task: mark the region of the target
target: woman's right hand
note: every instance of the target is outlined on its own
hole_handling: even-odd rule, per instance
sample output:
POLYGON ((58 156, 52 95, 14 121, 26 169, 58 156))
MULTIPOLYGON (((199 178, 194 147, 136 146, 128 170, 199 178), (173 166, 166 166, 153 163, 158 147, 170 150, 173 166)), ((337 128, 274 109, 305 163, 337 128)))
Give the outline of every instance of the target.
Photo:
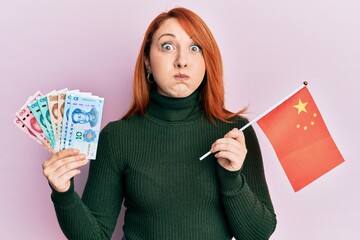
POLYGON ((81 173, 80 172, 79 167, 86 165, 89 161, 84 154, 79 154, 79 149, 65 149, 53 154, 50 158, 44 161, 43 165, 43 174, 47 179, 52 188, 58 192, 66 192, 70 187, 70 182, 71 178, 81 173))

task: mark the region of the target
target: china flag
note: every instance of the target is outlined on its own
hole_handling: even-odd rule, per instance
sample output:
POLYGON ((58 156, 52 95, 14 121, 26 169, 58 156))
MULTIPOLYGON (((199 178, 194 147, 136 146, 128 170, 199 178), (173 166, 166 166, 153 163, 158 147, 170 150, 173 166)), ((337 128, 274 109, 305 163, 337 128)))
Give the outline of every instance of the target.
POLYGON ((342 156, 333 140, 307 87, 303 87, 297 92, 267 114, 258 120, 257 122, 271 143, 284 170, 294 190, 298 191, 335 167, 344 161, 342 156))

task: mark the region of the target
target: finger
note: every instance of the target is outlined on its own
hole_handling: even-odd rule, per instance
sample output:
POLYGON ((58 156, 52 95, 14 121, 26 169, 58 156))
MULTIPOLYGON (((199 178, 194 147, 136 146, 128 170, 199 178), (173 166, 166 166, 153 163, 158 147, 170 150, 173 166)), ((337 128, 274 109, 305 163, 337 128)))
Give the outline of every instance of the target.
POLYGON ((80 166, 84 165, 89 161, 85 158, 87 157, 83 154, 78 154, 80 155, 71 156, 59 159, 56 159, 58 160, 52 162, 51 164, 46 166, 43 170, 44 175, 47 177, 48 177, 51 175, 56 174, 56 172, 66 169, 70 169, 74 164, 80 166))
POLYGON ((233 134, 236 134, 239 130, 237 128, 233 128, 233 129, 226 133, 224 137, 226 138, 227 137, 231 137, 235 135, 233 134))
MULTIPOLYGON (((81 170, 77 169, 87 164, 89 160, 85 159, 85 160, 81 160, 73 162, 63 165, 54 171, 52 173, 49 177, 50 182, 51 181, 55 181, 58 179, 62 179, 65 175, 65 179, 71 179, 66 176, 69 176, 69 173, 72 173, 73 173, 81 170)), ((70 174, 71 175, 73 174, 70 174)))
POLYGON ((230 148, 232 149, 217 151, 216 154, 214 156, 217 158, 225 158, 231 161, 238 162, 236 161, 242 160, 244 159, 247 153, 247 149, 245 148, 237 149, 239 148, 230 148))
POLYGON ((240 170, 242 166, 241 164, 237 164, 233 162, 229 162, 229 161, 223 158, 220 158, 216 161, 218 161, 219 165, 223 167, 225 169, 229 171, 236 171, 240 170))
POLYGON ((77 175, 79 175, 81 172, 81 170, 77 169, 73 169, 75 170, 69 171, 65 174, 62 175, 62 177, 61 175, 59 179, 64 182, 70 181, 69 180, 77 175))
POLYGON ((241 143, 245 145, 246 145, 245 136, 243 132, 239 130, 238 133, 238 137, 236 137, 236 140, 241 143))
POLYGON ((68 190, 70 186, 70 179, 81 173, 81 171, 77 169, 75 170, 70 171, 63 175, 59 178, 54 181, 51 181, 49 180, 50 185, 58 192, 64 192, 68 190))
POLYGON ((79 154, 77 155, 71 156, 59 159, 58 160, 53 162, 49 167, 50 168, 56 170, 61 167, 68 165, 72 163, 81 161, 86 159, 86 155, 84 154, 79 154))
POLYGON ((215 155, 214 156, 219 159, 222 158, 226 159, 231 162, 236 162, 243 161, 244 157, 245 158, 247 151, 246 149, 238 150, 240 149, 231 148, 233 149, 217 151, 215 155))
POLYGON ((227 160, 232 161, 239 161, 239 159, 243 160, 245 157, 247 153, 247 149, 245 145, 232 138, 224 138, 216 141, 213 145, 211 149, 212 152, 216 152, 218 153, 214 157, 221 158, 230 158, 227 160))
POLYGON ((48 159, 43 163, 43 168, 44 168, 51 164, 55 161, 59 159, 67 157, 72 156, 79 154, 79 150, 78 149, 70 148, 69 149, 65 149, 55 153, 48 159))
POLYGON ((218 163, 224 168, 230 171, 235 171, 240 170, 243 164, 244 160, 244 158, 240 158, 234 154, 230 152, 225 152, 223 151, 218 153, 214 156, 218 158, 217 159, 218 163))
POLYGON ((235 139, 240 142, 243 143, 245 143, 245 137, 243 132, 236 128, 234 128, 225 135, 224 138, 231 138, 235 139))
POLYGON ((221 151, 215 154, 215 156, 216 158, 221 159, 219 158, 226 159, 227 159, 227 160, 232 162, 232 159, 236 159, 237 157, 237 155, 232 152, 228 151, 221 151))
POLYGON ((232 138, 221 138, 223 139, 218 139, 212 146, 210 151, 212 152, 223 151, 232 151, 237 152, 244 148, 244 145, 236 140, 232 138))

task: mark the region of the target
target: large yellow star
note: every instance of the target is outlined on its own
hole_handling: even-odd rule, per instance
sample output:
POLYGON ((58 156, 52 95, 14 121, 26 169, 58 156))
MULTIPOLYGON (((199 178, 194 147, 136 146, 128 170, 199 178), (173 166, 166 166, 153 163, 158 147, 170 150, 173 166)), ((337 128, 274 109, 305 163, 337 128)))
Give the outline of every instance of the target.
POLYGON ((296 105, 292 106, 298 109, 298 115, 302 112, 307 112, 306 108, 305 108, 308 103, 308 102, 303 103, 301 100, 300 98, 299 101, 298 105, 296 105))

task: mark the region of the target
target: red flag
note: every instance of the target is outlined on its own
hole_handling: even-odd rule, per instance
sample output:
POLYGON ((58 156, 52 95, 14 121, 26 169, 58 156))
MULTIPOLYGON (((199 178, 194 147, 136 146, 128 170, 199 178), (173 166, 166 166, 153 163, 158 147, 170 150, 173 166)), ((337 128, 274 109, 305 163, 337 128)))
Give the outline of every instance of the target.
POLYGON ((286 174, 294 190, 298 191, 340 164, 345 161, 343 158, 331 136, 311 95, 307 88, 305 86, 267 114, 258 120, 257 122, 271 143, 286 174))

